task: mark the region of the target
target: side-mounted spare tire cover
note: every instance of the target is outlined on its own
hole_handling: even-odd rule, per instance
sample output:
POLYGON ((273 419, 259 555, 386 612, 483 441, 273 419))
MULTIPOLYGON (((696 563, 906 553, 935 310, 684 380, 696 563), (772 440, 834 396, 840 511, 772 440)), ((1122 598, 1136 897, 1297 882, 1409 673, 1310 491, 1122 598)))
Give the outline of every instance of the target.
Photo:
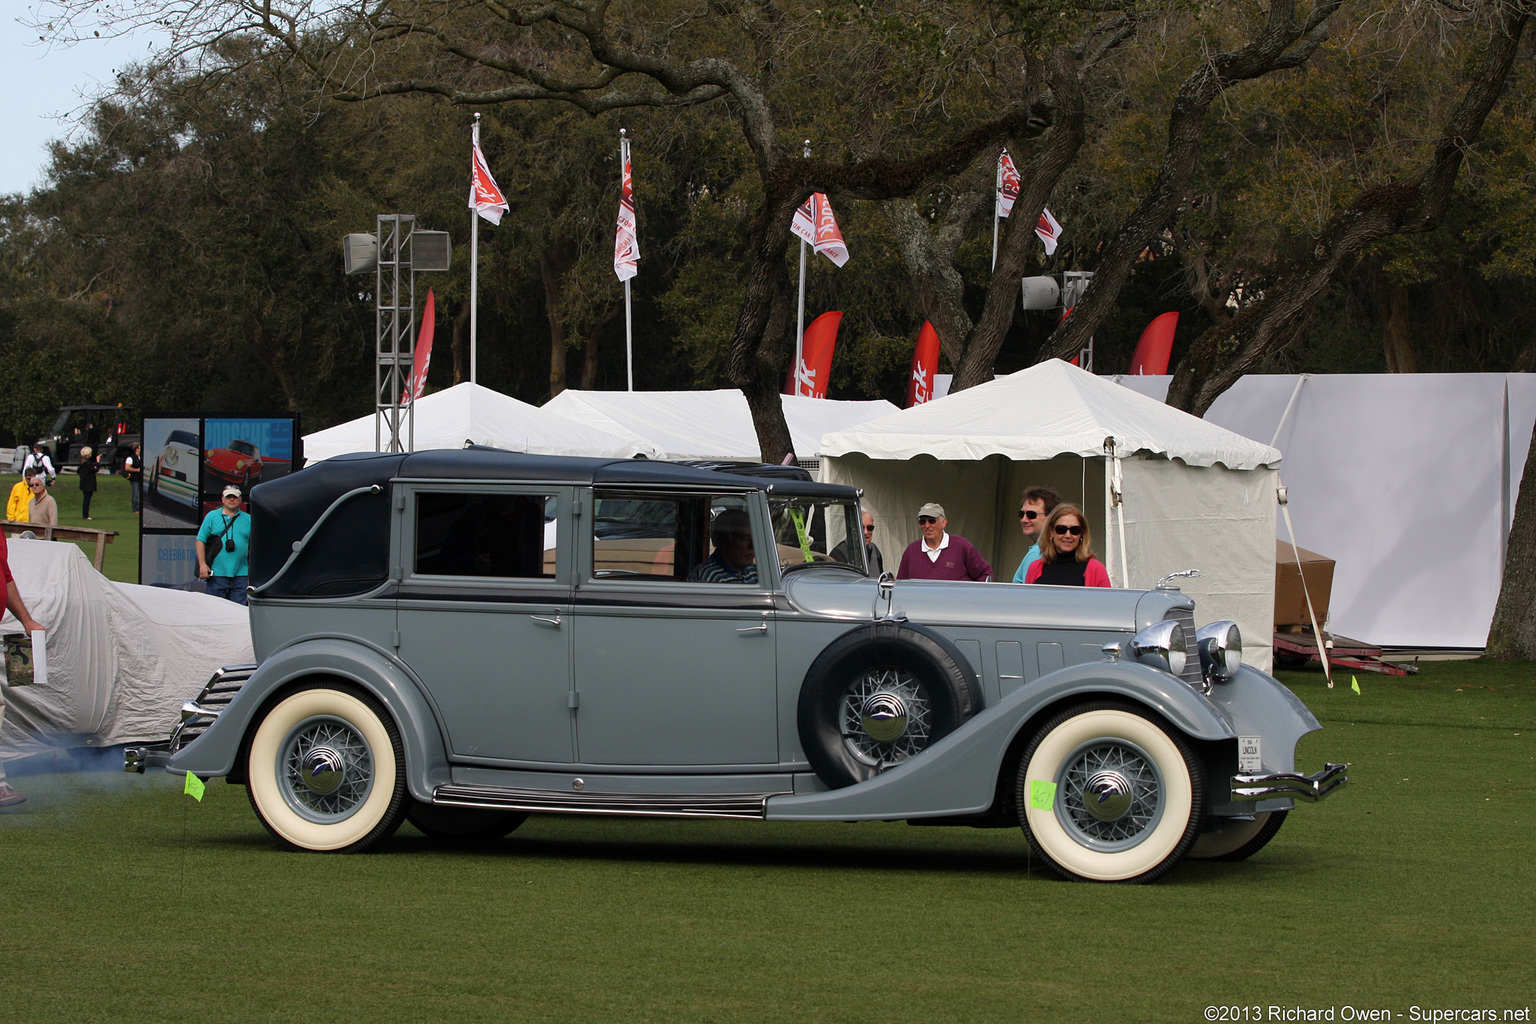
POLYGON ((974 670, 952 642, 932 630, 901 621, 882 621, 851 630, 832 642, 810 666, 800 691, 797 716, 799 737, 809 763, 829 787, 839 788, 865 781, 921 752, 962 724, 982 707, 981 690, 974 670))

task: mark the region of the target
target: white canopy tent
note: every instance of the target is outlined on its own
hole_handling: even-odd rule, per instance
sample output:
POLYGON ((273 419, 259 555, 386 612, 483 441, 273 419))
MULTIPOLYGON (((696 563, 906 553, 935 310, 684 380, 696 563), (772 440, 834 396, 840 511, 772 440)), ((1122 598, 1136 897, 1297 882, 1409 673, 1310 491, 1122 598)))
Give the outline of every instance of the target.
MULTIPOLYGON (((1536 415, 1536 374, 1474 374, 1247 375, 1219 397, 1206 414, 1207 421, 1256 438, 1275 437, 1287 454, 1283 475, 1297 544, 1336 560, 1328 627, 1341 634, 1383 647, 1483 648, 1501 586, 1505 547, 1536 415)), ((1124 377, 1119 382, 1160 401, 1166 396, 1169 377, 1124 377)))
MULTIPOLYGON (((248 664, 254 660, 246 607, 204 594, 110 582, 96 570, 75 544, 13 538, 8 543, 9 562, 17 585, 34 617, 47 628, 47 684, 4 687, 6 713, 0 733, 0 758, 13 759, 55 747, 98 746, 166 740, 177 721, 182 703, 195 697, 214 671, 225 665, 248 664)), ((0 633, 20 632, 19 622, 7 612, 0 622, 0 633)))
MULTIPOLYGON (((608 457, 661 457, 658 449, 641 441, 615 435, 588 421, 580 421, 525 403, 475 383, 466 382, 416 400, 413 446, 416 450, 463 447, 465 441, 533 454, 608 457)), ((376 450, 375 418, 372 414, 304 436, 304 454, 309 461, 318 461, 345 453, 376 450)))
POLYGON ((905 545, 918 537, 915 515, 920 504, 935 500, 945 506, 951 532, 967 537, 992 563, 998 580, 1009 581, 1027 548, 1015 518, 1022 491, 1029 485, 1047 485, 1086 508, 1095 546, 1116 586, 1151 587, 1167 573, 1198 567, 1205 576, 1179 583, 1199 603, 1198 621, 1233 619, 1243 631, 1248 663, 1269 667, 1274 593, 1275 471, 1281 452, 1142 396, 1056 359, 981 385, 823 438, 822 479, 865 488, 865 504, 877 518, 876 540, 893 566, 905 545))
MULTIPOLYGON (((758 460, 762 452, 747 401, 740 390, 723 389, 703 391, 666 391, 632 392, 565 390, 542 408, 585 423, 591 423, 638 444, 644 442, 662 450, 665 459, 758 460)), ((844 401, 785 395, 781 398, 795 453, 803 460, 819 456, 823 435, 898 411, 896 405, 886 401, 844 401)))

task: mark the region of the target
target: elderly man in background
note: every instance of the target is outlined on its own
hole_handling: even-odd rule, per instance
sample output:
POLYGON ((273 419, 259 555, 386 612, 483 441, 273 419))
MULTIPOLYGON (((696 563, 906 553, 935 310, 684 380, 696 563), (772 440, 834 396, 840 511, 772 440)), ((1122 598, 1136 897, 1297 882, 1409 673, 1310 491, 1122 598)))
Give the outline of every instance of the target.
POLYGON ((908 546, 902 556, 897 574, 897 579, 912 579, 989 581, 992 577, 992 567, 966 538, 946 533, 947 519, 943 507, 937 503, 927 503, 918 510, 918 521, 922 537, 908 546))

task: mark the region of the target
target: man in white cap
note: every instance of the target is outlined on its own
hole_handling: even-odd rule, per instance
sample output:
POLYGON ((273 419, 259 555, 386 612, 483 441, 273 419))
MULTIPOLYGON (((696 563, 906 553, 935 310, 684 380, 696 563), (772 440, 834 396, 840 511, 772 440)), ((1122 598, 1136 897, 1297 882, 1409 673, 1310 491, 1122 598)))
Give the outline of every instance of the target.
POLYGON ((897 579, 910 579, 991 581, 993 569, 972 544, 962 537, 946 533, 947 519, 943 507, 937 503, 926 503, 919 509, 917 518, 922 537, 908 546, 902 556, 897 574, 897 579))
POLYGON ((246 605, 249 570, 248 561, 250 548, 251 516, 241 509, 242 492, 238 486, 230 485, 223 489, 221 507, 211 510, 204 519, 197 533, 198 577, 207 580, 207 594, 246 605))

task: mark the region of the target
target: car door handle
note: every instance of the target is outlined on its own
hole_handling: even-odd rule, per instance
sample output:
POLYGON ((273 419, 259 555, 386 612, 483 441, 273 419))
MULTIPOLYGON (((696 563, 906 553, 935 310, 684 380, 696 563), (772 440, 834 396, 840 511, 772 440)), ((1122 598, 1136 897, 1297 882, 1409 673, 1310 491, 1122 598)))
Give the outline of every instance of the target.
POLYGON ((537 615, 532 615, 531 618, 535 621, 545 623, 553 626, 557 628, 561 626, 561 618, 558 612, 553 617, 537 615))
POLYGON ((765 621, 750 627, 737 628, 736 632, 740 634, 751 633, 767 634, 768 630, 768 623, 765 621))

